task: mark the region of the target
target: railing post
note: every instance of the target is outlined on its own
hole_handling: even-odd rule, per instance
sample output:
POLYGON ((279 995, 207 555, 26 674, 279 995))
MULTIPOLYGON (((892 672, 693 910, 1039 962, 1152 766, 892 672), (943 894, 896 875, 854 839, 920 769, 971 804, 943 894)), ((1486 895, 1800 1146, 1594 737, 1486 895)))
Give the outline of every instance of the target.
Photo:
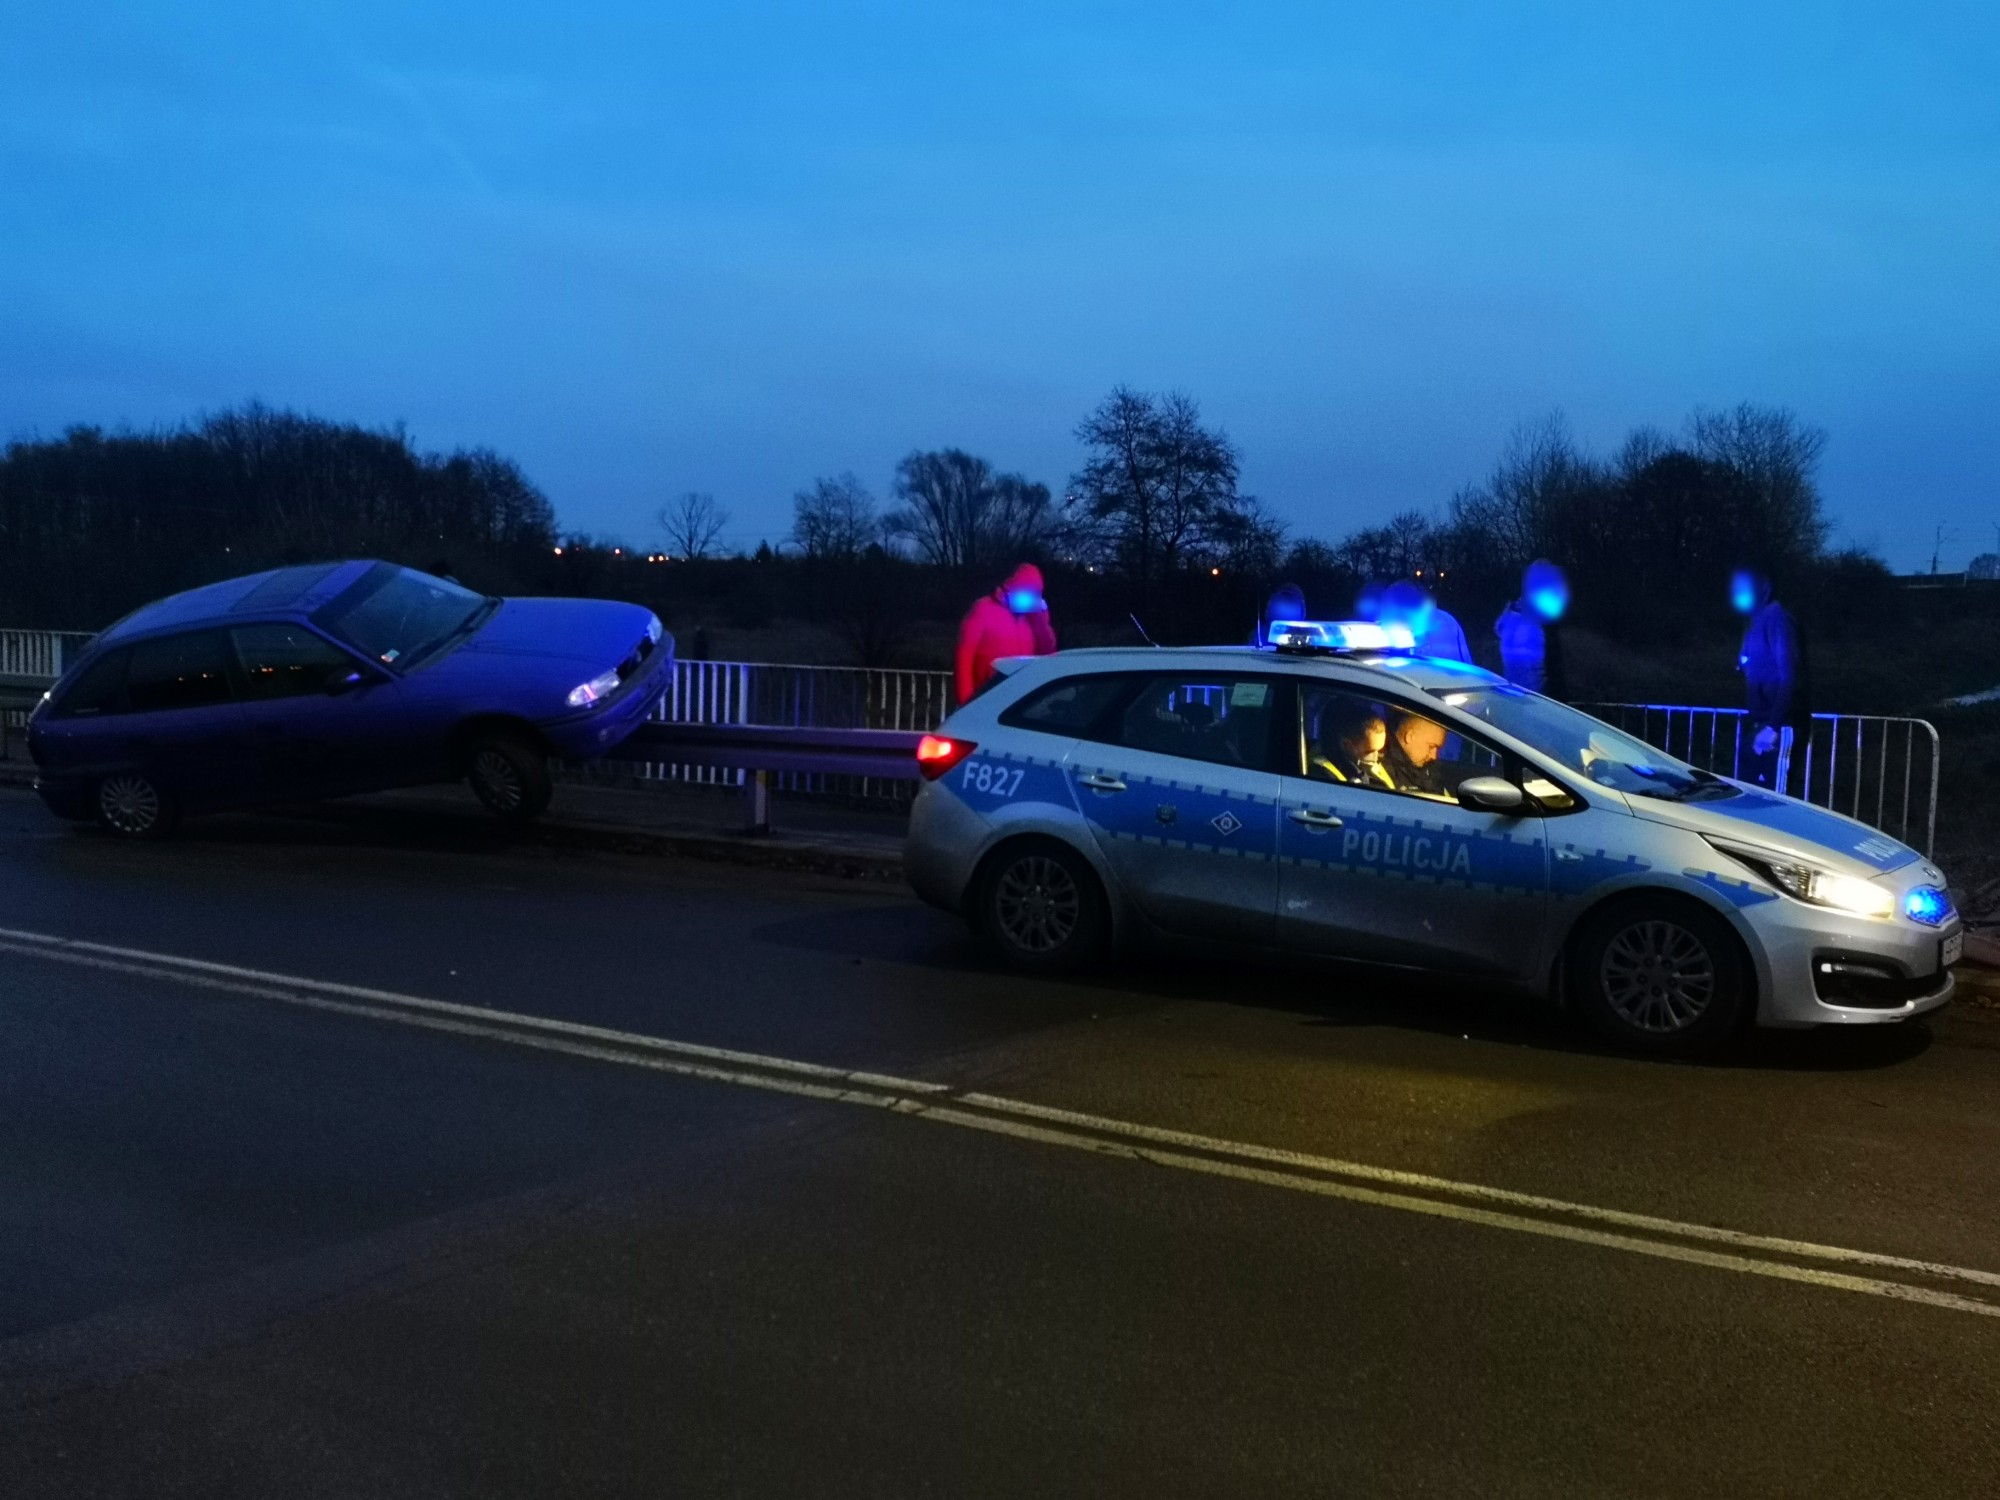
POLYGON ((744 773, 746 832, 760 836, 770 834, 769 771, 760 769, 744 773))

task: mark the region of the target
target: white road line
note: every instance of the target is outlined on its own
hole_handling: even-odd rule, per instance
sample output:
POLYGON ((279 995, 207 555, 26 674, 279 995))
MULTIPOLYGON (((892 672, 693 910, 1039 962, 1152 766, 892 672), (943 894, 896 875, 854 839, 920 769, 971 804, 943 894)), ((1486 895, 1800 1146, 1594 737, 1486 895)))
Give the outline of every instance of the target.
POLYGON ((984 1093, 956 1093, 947 1085, 696 1044, 542 1017, 46 935, 0 928, 0 951, 543 1051, 827 1102, 860 1105, 1024 1140, 1380 1207, 1730 1271, 2000 1317, 2000 1304, 1907 1283, 1672 1243, 1687 1240, 1997 1286, 2000 1273, 1791 1239, 1759 1235, 1134 1123, 984 1093), (1487 1202, 1586 1220, 1573 1224, 1480 1206, 1487 1202), (1376 1183, 1473 1200, 1456 1203, 1357 1183, 1376 1183), (1589 1226, 1592 1222, 1640 1232, 1624 1234, 1589 1226))

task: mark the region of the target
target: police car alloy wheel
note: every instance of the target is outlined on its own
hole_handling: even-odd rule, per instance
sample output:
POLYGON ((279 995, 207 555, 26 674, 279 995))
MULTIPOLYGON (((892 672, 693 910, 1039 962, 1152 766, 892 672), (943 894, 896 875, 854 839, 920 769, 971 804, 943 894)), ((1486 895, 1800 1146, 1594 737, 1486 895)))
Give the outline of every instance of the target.
POLYGON ((1621 904, 1593 918, 1580 933, 1573 953, 1572 994, 1595 1029, 1628 1048, 1690 1056, 1719 1045, 1736 1029, 1747 1007, 1749 988, 1745 965, 1729 928, 1712 914, 1679 902, 1645 901, 1621 904))
POLYGON ((1100 949, 1105 928, 1102 898, 1095 876, 1081 857, 1052 841, 1034 841, 1003 850, 992 862, 984 881, 978 916, 982 932, 1005 960, 1018 967, 1051 971, 1071 968, 1092 958, 1100 949))
POLYGON ((173 805, 149 778, 133 772, 107 777, 98 788, 98 813, 101 824, 115 835, 136 840, 160 838, 170 831, 175 821, 173 805))

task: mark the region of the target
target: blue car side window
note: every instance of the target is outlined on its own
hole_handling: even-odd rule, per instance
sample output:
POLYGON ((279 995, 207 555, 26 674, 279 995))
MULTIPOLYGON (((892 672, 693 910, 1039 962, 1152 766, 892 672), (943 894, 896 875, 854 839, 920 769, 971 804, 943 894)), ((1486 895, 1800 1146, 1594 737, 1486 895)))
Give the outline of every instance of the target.
POLYGON ((131 648, 125 693, 128 709, 135 713, 192 709, 226 704, 233 701, 225 637, 221 631, 204 631, 138 643, 131 648))
POLYGON ((326 693, 328 687, 358 669, 355 659, 309 629, 292 624, 267 624, 235 628, 231 633, 248 700, 263 701, 326 693))

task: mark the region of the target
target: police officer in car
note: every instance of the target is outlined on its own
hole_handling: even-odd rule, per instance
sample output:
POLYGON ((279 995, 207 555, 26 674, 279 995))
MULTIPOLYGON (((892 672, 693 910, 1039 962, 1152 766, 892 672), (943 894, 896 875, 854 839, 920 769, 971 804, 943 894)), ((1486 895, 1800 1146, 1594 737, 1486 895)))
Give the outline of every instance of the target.
POLYGON ((1314 777, 1349 784, 1394 789, 1394 782, 1382 763, 1388 737, 1383 717, 1369 706, 1357 704, 1347 706, 1335 716, 1314 749, 1309 770, 1314 777))
POLYGON ((1398 720, 1382 758, 1382 765, 1391 784, 1400 791, 1438 798, 1449 798, 1451 794, 1437 760, 1448 734, 1443 725, 1416 713, 1405 713, 1398 720))

